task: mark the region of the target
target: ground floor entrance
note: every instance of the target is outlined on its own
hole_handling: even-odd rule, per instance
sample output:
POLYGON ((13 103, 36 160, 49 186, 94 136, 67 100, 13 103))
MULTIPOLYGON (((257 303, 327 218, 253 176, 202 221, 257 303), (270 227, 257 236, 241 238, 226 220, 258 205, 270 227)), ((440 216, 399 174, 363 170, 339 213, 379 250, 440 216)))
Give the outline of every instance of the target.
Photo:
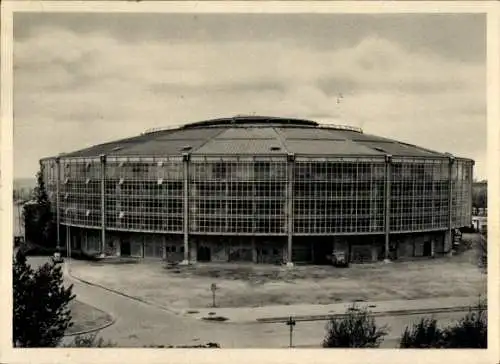
MULTIPOLYGON (((155 258, 179 263, 186 258, 183 234, 153 234, 106 231, 106 245, 101 243, 102 236, 100 230, 95 230, 70 227, 68 231, 72 249, 77 249, 89 253, 100 253, 104 247, 106 255, 142 258, 155 258)), ((192 262, 249 262, 267 264, 286 264, 288 256, 288 236, 200 236, 190 235, 188 241, 187 258, 192 262)), ((373 235, 343 236, 293 236, 291 257, 294 264, 331 264, 332 256, 339 254, 346 257, 350 263, 362 263, 378 261, 386 258, 385 235, 373 235)), ((445 231, 409 234, 391 234, 388 255, 390 260, 424 257, 429 257, 446 253, 445 231)))

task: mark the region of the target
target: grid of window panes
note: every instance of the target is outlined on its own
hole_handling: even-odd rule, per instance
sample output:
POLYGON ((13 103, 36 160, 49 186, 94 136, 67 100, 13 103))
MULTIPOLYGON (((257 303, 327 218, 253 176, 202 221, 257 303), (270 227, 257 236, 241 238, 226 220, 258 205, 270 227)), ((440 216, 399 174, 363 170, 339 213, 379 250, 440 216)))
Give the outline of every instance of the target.
POLYGON ((208 158, 192 158, 189 171, 190 181, 190 231, 197 233, 237 233, 286 234, 286 204, 287 166, 285 158, 260 160, 256 159, 214 159, 208 158))
POLYGON ((51 159, 42 161, 42 175, 46 190, 48 198, 51 203, 51 209, 55 214, 56 208, 56 197, 57 185, 56 187, 57 179, 57 165, 55 159, 51 159))
POLYGON ((449 178, 448 159, 434 160, 402 159, 404 160, 394 160, 391 166, 391 200, 390 227, 391 231, 414 231, 445 228, 448 226, 448 214, 449 208, 448 204, 449 178))
POLYGON ((472 182, 472 162, 465 160, 457 160, 453 166, 452 172, 453 190, 453 227, 457 227, 470 226, 472 217, 471 214, 471 205, 472 197, 470 194, 470 189, 472 182))
POLYGON ((183 228, 183 174, 181 158, 171 157, 172 158, 152 159, 138 158, 118 159, 108 158, 106 165, 105 195, 106 217, 106 226, 110 228, 129 230, 173 232, 181 232, 183 228))
POLYGON ((60 161, 60 191, 61 221, 69 224, 83 226, 100 226, 101 222, 101 188, 100 184, 101 172, 100 164, 98 159, 79 159, 66 159, 60 161))
POLYGON ((338 161, 310 161, 297 161, 295 165, 293 189, 294 207, 294 232, 298 234, 372 233, 383 232, 384 227, 385 175, 385 165, 383 160, 363 161, 350 160, 338 161))

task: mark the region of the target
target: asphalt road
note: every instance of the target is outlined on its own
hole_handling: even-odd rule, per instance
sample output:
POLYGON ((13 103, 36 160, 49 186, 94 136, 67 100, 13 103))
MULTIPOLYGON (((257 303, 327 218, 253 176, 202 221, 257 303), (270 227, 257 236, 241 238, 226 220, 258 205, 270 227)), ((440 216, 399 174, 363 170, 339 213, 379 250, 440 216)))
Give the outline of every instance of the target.
MULTIPOLYGON (((116 318, 116 323, 102 330, 99 335, 116 343, 121 347, 140 347, 150 345, 193 345, 214 342, 218 343, 224 348, 272 348, 289 347, 289 329, 285 324, 271 323, 265 323, 233 324, 225 322, 205 322, 192 318, 180 316, 146 304, 110 292, 103 289, 82 283, 70 277, 65 277, 66 284, 73 284, 73 291, 76 295, 78 300, 108 312, 116 318)), ((312 322, 298 322, 294 329, 293 344, 298 347, 320 347, 324 336, 326 321, 314 321, 312 322)), ((406 325, 419 321, 420 315, 385 317, 377 318, 377 322, 382 325, 389 325, 391 331, 381 347, 392 348, 397 346, 398 338, 403 331, 406 325)), ((462 317, 463 313, 453 312, 433 315, 441 324, 447 324, 462 317)), ((29 258, 29 262, 34 266, 38 266, 48 258, 29 258)))

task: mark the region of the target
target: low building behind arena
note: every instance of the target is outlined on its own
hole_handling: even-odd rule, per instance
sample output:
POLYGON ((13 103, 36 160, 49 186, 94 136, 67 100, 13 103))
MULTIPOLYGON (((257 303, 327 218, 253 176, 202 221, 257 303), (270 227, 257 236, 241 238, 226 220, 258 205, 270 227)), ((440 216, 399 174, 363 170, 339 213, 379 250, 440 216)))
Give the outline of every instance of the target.
POLYGON ((473 161, 385 138, 366 134, 361 129, 344 126, 324 125, 308 120, 252 116, 210 120, 168 129, 151 130, 140 135, 41 160, 44 179, 58 219, 60 245, 68 244, 74 249, 111 255, 161 258, 186 263, 200 261, 246 261, 260 263, 324 263, 332 251, 344 251, 352 262, 358 262, 440 255, 451 252, 453 229, 471 225, 473 161))

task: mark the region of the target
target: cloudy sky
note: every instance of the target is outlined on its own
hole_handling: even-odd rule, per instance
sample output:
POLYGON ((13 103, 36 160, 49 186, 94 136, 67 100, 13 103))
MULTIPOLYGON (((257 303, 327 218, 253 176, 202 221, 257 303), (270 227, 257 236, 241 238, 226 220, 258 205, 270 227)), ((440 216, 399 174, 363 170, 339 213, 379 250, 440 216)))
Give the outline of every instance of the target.
POLYGON ((39 158, 137 134, 151 127, 174 125, 210 118, 252 113, 275 116, 290 116, 360 126, 368 133, 389 137, 476 160, 476 177, 483 178, 486 174, 486 64, 485 17, 481 15, 371 15, 299 14, 295 15, 197 14, 24 14, 14 16, 14 177, 31 177, 37 172, 39 158), (344 96, 342 102, 335 101, 340 93, 344 96))

